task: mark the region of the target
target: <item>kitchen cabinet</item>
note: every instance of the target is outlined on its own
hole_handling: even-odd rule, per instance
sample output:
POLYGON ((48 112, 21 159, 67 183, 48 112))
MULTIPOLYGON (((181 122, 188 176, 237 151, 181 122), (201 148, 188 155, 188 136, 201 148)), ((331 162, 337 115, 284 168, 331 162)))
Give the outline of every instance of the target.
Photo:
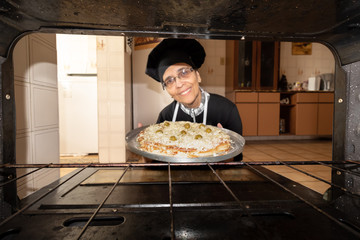
POLYGON ((280 93, 259 93, 258 106, 258 136, 275 136, 279 135, 279 131, 280 101, 280 93))
POLYGON ((269 93, 247 92, 236 92, 235 101, 241 117, 243 126, 243 136, 274 136, 279 135, 279 113, 280 109, 279 107, 280 93, 269 93))
POLYGON ((292 113, 292 117, 295 121, 292 122, 293 132, 297 135, 332 135, 333 109, 333 101, 334 97, 333 93, 317 93, 297 93, 293 95, 291 101, 296 103, 292 113))
POLYGON ((296 113, 295 134, 298 135, 317 135, 318 113, 318 93, 298 93, 293 95, 292 102, 296 102, 296 106, 295 109, 296 113))
POLYGON ((319 93, 318 114, 318 125, 317 134, 320 135, 332 135, 333 125, 333 120, 334 100, 334 94, 332 93, 319 93))
POLYGON ((273 90, 277 89, 279 66, 279 42, 246 41, 228 40, 226 43, 226 52, 227 56, 226 67, 226 81, 227 89, 236 90, 242 89, 259 90, 273 90))
POLYGON ((233 99, 235 102, 241 117, 243 126, 243 136, 270 136, 287 135, 310 136, 327 136, 332 135, 334 96, 332 92, 272 92, 250 92, 236 91, 233 99), (282 128, 280 133, 280 122, 282 122, 282 128), (279 103, 283 100, 285 99, 284 103, 279 103))
POLYGON ((257 129, 258 109, 258 103, 257 105, 258 98, 258 94, 259 93, 255 92, 238 93, 238 91, 235 95, 235 102, 239 112, 242 121, 243 129, 243 136, 256 136, 257 134, 257 129))

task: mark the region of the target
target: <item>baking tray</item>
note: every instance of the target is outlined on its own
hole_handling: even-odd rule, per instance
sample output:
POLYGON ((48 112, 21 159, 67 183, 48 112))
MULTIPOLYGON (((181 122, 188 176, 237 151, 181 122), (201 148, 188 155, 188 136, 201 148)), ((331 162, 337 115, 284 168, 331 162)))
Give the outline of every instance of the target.
POLYGON ((128 150, 132 152, 140 155, 147 158, 160 161, 167 162, 177 163, 202 162, 217 162, 226 160, 236 156, 242 152, 245 144, 245 140, 242 136, 235 132, 224 128, 220 128, 226 133, 229 134, 231 141, 231 148, 222 155, 201 157, 193 158, 182 157, 168 156, 157 154, 151 153, 141 150, 139 144, 136 140, 139 133, 148 126, 142 126, 144 127, 137 128, 127 133, 126 138, 126 146, 128 150))

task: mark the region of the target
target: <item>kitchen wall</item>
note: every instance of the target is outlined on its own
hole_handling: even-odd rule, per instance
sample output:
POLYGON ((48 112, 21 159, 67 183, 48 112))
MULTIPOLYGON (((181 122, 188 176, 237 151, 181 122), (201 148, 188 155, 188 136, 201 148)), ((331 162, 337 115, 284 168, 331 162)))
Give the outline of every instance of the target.
POLYGON ((292 42, 281 42, 280 49, 280 78, 281 74, 285 74, 287 78, 288 83, 294 83, 299 82, 301 83, 308 80, 309 77, 315 77, 320 74, 329 73, 334 73, 335 65, 335 60, 333 55, 329 49, 325 46, 321 44, 317 43, 312 43, 312 51, 311 55, 292 55, 292 42))
POLYGON ((131 51, 127 46, 126 38, 114 36, 96 36, 97 63, 98 77, 98 99, 99 143, 99 162, 103 163, 126 162, 126 144, 125 139, 126 133, 131 130, 131 55, 131 51))
POLYGON ((225 41, 221 40, 199 40, 206 52, 206 56, 205 61, 201 68, 199 70, 202 80, 201 85, 206 91, 224 96, 225 96, 225 66, 226 50, 226 46, 225 41))
POLYGON ((138 123, 142 123, 143 125, 147 125, 155 123, 157 119, 159 112, 167 105, 173 100, 166 91, 162 89, 162 87, 160 83, 154 80, 145 74, 145 70, 147 61, 148 54, 151 52, 152 48, 147 49, 133 50, 132 63, 133 67, 132 71, 133 77, 133 111, 134 117, 133 122, 135 129, 138 123))

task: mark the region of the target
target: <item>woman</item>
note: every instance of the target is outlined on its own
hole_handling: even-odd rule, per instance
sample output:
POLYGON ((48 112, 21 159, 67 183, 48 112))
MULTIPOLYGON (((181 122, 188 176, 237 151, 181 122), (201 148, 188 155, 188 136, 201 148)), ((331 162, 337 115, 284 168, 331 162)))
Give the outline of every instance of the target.
MULTIPOLYGON (((201 81, 201 77, 198 71, 205 59, 206 55, 204 49, 199 42, 193 39, 165 39, 155 47, 149 55, 146 70, 146 74, 162 84, 163 87, 174 100, 172 103, 167 106, 160 112, 157 123, 165 121, 187 121, 198 122, 210 125, 227 128, 242 135, 242 123, 236 105, 226 98, 216 94, 210 94, 203 90, 199 85, 201 81)), ((235 160, 241 160, 243 156, 239 155, 235 160)))

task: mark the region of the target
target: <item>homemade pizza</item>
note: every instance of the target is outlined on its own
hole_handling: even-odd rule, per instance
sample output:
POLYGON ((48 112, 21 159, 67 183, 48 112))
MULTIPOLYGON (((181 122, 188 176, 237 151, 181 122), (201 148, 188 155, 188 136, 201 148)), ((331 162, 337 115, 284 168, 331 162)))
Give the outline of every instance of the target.
POLYGON ((146 128, 139 133, 136 140, 139 144, 141 150, 152 153, 168 156, 174 156, 192 158, 210 156, 217 156, 225 154, 231 147, 231 143, 230 136, 225 131, 220 128, 208 125, 183 121, 173 122, 166 121, 162 123, 151 125, 146 128))

